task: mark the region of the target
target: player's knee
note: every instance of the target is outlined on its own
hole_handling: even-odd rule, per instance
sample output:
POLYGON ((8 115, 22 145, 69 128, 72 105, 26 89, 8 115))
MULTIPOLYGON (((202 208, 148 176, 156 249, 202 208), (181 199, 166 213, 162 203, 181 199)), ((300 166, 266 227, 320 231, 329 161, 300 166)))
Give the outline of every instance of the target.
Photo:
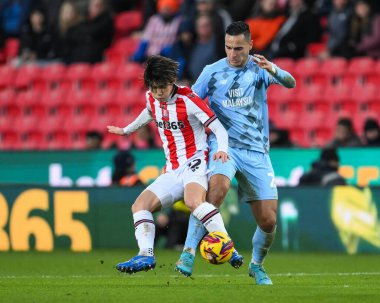
POLYGON ((217 187, 212 187, 209 191, 207 195, 207 201, 217 207, 221 207, 220 206, 223 202, 226 195, 228 191, 228 187, 224 186, 219 186, 217 187))
POLYGON ((275 229, 276 223, 276 218, 270 217, 268 217, 261 220, 260 221, 259 225, 262 230, 267 233, 271 233, 275 229))

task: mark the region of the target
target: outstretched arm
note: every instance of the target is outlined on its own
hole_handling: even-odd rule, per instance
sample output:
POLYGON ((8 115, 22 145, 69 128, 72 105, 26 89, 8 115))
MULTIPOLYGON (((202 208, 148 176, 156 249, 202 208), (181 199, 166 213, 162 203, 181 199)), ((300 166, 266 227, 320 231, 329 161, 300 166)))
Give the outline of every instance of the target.
POLYGON ((217 140, 218 148, 217 152, 214 156, 214 160, 219 160, 220 158, 223 163, 227 161, 229 159, 228 152, 228 133, 218 119, 213 120, 208 126, 215 135, 217 140))
POLYGON ((108 131, 111 133, 121 135, 127 135, 134 132, 147 124, 151 121, 152 121, 152 117, 151 114, 147 108, 145 108, 135 120, 127 126, 123 128, 118 127, 114 126, 107 126, 108 131))
POLYGON ((296 81, 292 75, 288 72, 281 69, 273 63, 267 60, 264 56, 256 54, 253 57, 258 66, 266 70, 270 74, 282 85, 288 88, 294 88, 296 85, 296 81))

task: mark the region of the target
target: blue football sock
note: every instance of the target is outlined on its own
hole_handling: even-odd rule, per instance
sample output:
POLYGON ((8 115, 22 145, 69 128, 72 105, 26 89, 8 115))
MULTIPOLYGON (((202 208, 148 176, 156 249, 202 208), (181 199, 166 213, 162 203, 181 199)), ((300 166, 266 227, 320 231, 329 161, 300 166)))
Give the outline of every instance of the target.
POLYGON ((184 247, 184 251, 187 251, 195 255, 196 250, 199 243, 204 236, 207 232, 207 231, 201 222, 191 214, 189 220, 188 230, 186 239, 184 247))
POLYGON ((274 239, 276 231, 276 226, 275 228, 271 233, 267 233, 262 230, 258 225, 257 227, 252 240, 253 247, 252 258, 252 263, 258 264, 262 264, 264 261, 264 259, 268 253, 274 239))

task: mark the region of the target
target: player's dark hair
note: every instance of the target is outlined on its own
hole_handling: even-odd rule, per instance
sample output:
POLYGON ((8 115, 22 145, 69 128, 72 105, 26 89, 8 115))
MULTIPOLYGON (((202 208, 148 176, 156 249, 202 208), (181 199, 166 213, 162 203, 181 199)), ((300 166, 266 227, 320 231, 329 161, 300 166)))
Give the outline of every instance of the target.
POLYGON ((146 62, 146 66, 144 74, 144 83, 147 88, 161 88, 165 87, 170 84, 174 84, 176 80, 179 63, 171 59, 162 56, 156 55, 148 58, 146 62))
POLYGON ((242 21, 237 21, 232 23, 227 27, 226 32, 226 34, 233 36, 237 36, 238 35, 243 34, 245 39, 248 41, 252 40, 251 39, 251 35, 250 30, 248 24, 247 24, 242 21))

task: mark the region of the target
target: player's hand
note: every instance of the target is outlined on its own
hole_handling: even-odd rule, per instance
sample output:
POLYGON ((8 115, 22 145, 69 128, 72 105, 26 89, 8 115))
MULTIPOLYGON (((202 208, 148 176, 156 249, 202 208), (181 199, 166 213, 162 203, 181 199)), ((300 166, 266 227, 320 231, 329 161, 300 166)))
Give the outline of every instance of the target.
POLYGON ((119 135, 124 135, 123 128, 118 127, 114 126, 107 126, 108 132, 111 133, 119 135))
POLYGON ((261 68, 265 69, 269 72, 272 72, 272 63, 269 61, 263 56, 258 54, 254 54, 253 57, 253 61, 261 68))
POLYGON ((223 164, 229 160, 229 156, 226 152, 220 151, 219 150, 216 154, 215 153, 213 158, 216 162, 217 161, 221 160, 223 164))

